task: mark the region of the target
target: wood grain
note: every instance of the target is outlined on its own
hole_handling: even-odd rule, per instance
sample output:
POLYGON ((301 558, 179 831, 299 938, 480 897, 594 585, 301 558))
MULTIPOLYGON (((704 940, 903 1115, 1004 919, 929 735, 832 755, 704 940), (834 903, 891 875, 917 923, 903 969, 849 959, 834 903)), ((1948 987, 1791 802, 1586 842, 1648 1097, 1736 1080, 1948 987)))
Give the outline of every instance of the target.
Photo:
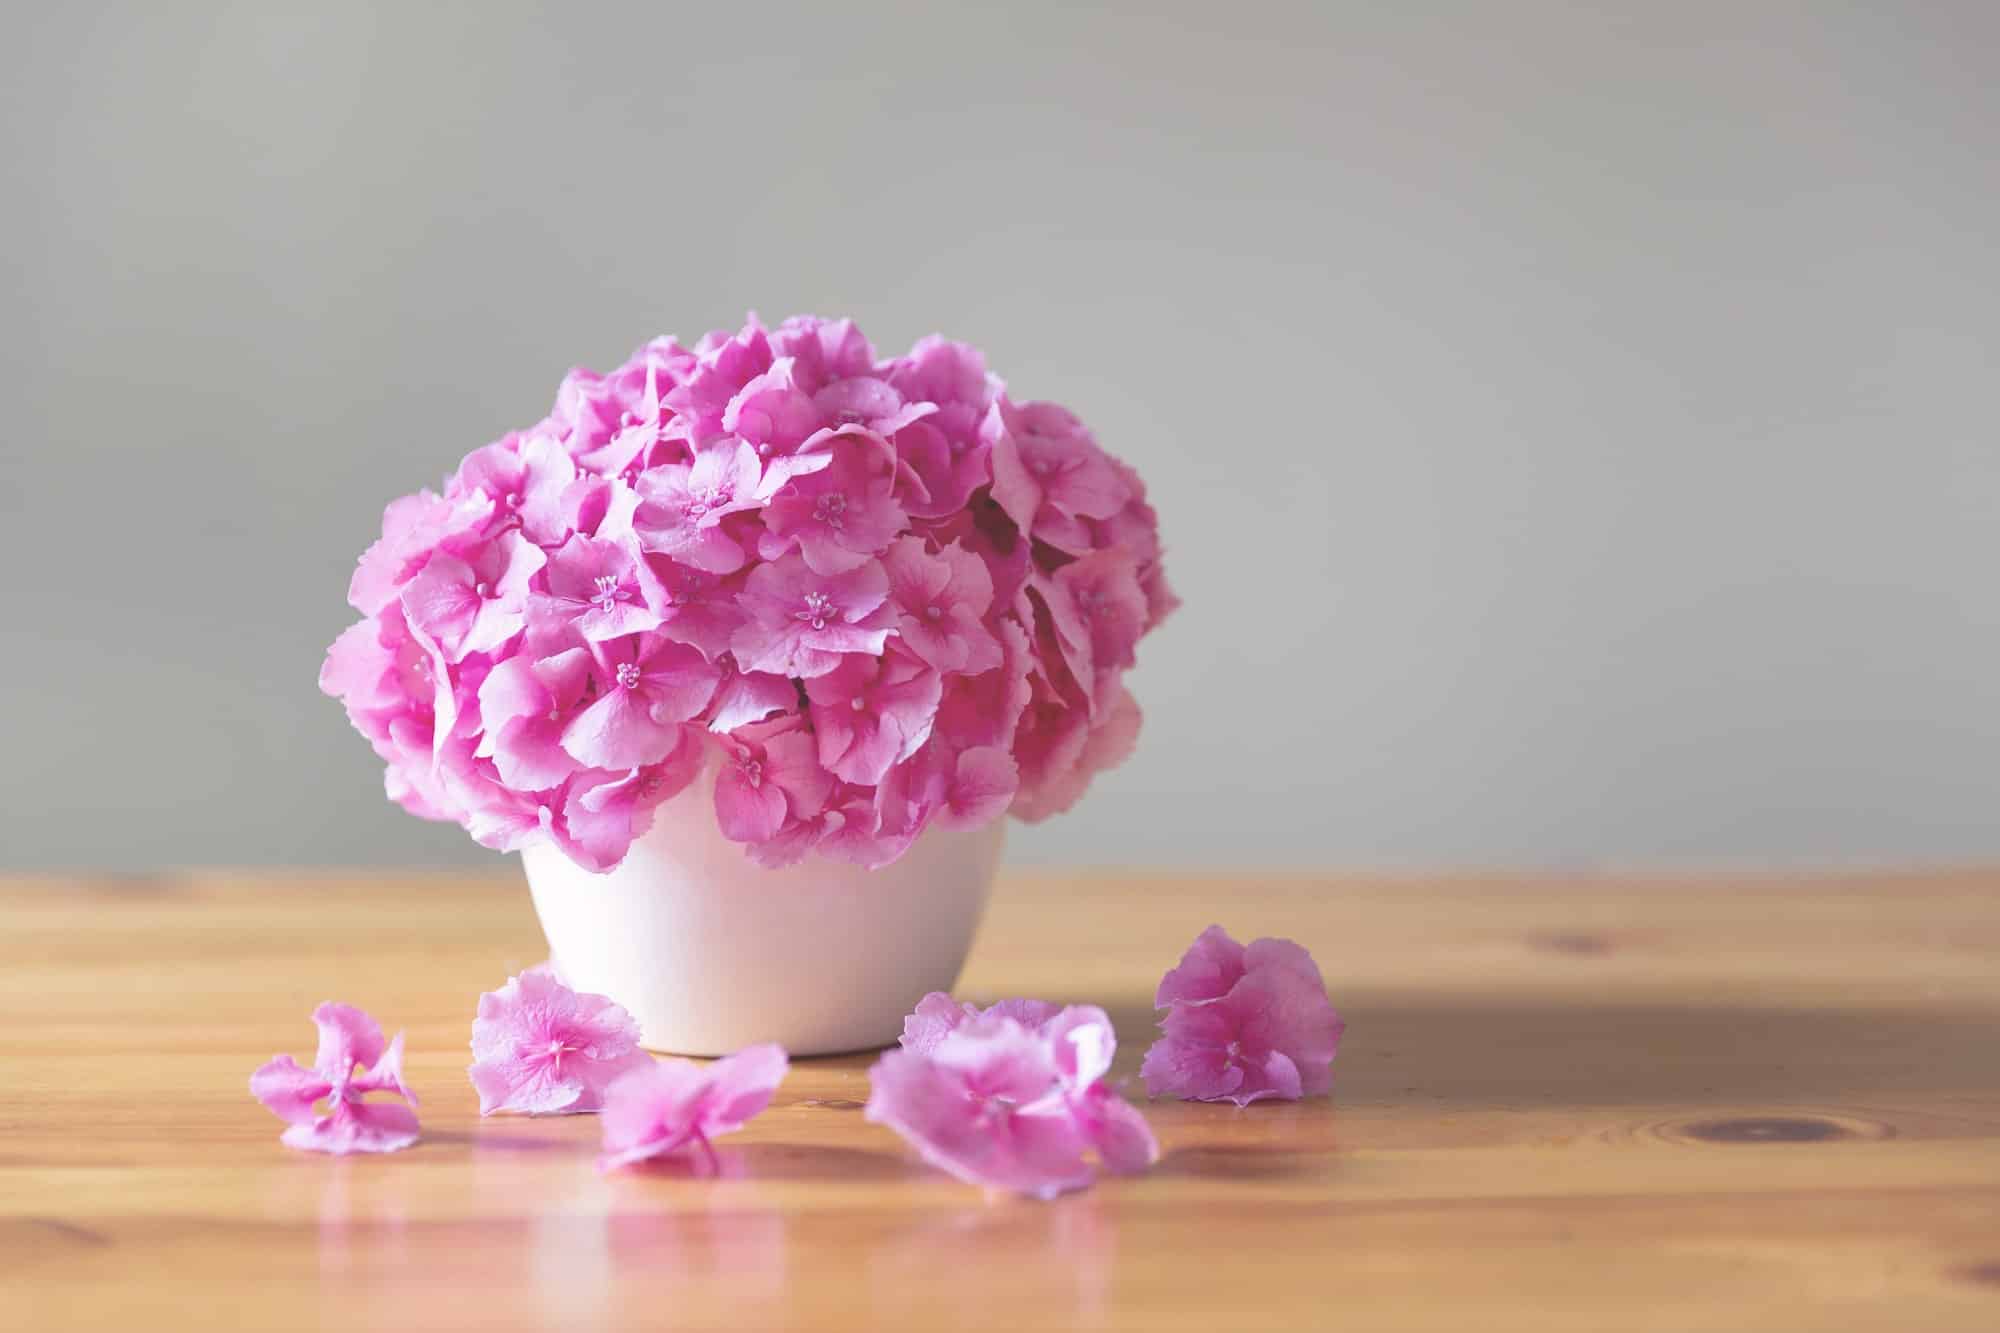
POLYGON ((1294 936, 1316 951, 1349 1024, 1332 1103, 1149 1108, 1167 1155, 1156 1171, 1050 1204, 986 1197, 914 1162, 889 1133, 862 1121, 866 1057, 801 1061, 767 1114, 723 1145, 724 1176, 596 1174, 593 1119, 480 1119, 463 1071, 473 998, 542 954, 526 894, 515 879, 246 873, 0 880, 0 1328, 943 1328, 1752 1330, 2000 1329, 2000 874, 1969 872, 1773 880, 1014 875, 1001 888, 961 989, 969 997, 1027 994, 1104 1004, 1117 1019, 1128 1073, 1149 1039, 1151 985, 1204 924, 1294 936), (328 1160, 281 1149, 276 1122, 245 1094, 248 1071, 275 1051, 311 1052, 310 1006, 327 997, 355 1002, 407 1033, 426 1139, 395 1158, 328 1160))

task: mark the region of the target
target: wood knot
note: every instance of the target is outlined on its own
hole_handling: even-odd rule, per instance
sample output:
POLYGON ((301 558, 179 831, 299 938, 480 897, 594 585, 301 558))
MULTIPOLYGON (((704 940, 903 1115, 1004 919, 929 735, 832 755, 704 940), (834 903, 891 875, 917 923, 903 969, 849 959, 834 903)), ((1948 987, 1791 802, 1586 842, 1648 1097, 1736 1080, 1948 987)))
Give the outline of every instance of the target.
POLYGON ((1585 932, 1556 932, 1533 937, 1533 945, 1545 951, 1581 957, 1603 956, 1612 953, 1616 945, 1611 937, 1603 933, 1585 932))
POLYGON ((1851 1129, 1830 1120, 1801 1117, 1754 1116, 1694 1122, 1680 1127, 1679 1133, 1683 1137, 1711 1143, 1787 1143, 1820 1142, 1857 1137, 1851 1129))

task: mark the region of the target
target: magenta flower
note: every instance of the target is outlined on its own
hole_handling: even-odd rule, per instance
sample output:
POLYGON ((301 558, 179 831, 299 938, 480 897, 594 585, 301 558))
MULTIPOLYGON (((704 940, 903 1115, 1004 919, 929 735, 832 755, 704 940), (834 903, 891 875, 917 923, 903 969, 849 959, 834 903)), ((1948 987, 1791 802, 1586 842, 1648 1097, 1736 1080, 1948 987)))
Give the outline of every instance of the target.
POLYGON ((1243 947, 1220 926, 1210 926, 1161 981, 1154 1004, 1168 1013, 1160 1024, 1163 1035, 1147 1052, 1140 1070, 1150 1096, 1172 1095, 1187 1100, 1231 1100, 1241 1107, 1263 1098, 1295 1099, 1331 1091, 1331 1067, 1344 1025, 1329 1001, 1321 974, 1306 950, 1292 941, 1265 937, 1243 947))
POLYGON ((681 740, 681 725, 705 710, 720 681, 720 672, 695 649, 655 633, 627 637, 596 645, 593 680, 598 698, 568 723, 562 735, 562 747, 582 765, 610 769, 624 769, 662 762, 681 740))
POLYGON ((906 1021, 904 1046, 884 1054, 870 1071, 871 1093, 864 1115, 899 1132, 927 1162, 969 1183, 1045 1198, 1089 1185, 1095 1174, 1088 1158, 1094 1153, 1108 1170, 1137 1170, 1157 1159, 1159 1151, 1142 1116, 1104 1082, 1116 1040, 1102 1010, 1085 1006, 1058 1010, 1034 1001, 1004 1002, 985 1012, 952 1013, 949 998, 933 994, 906 1021), (1036 1020, 1033 1026, 1006 1011, 1036 1020))
POLYGON ((292 1148, 336 1154, 397 1151, 416 1142, 419 1135, 415 1095, 405 1084, 402 1071, 403 1037, 400 1033, 385 1046, 380 1028, 365 1012, 351 1006, 329 1002, 317 1006, 312 1017, 320 1036, 313 1069, 301 1069, 290 1055, 276 1056, 251 1075, 250 1092, 288 1126, 280 1140, 292 1148), (366 1094, 386 1091, 404 1100, 367 1102, 366 1094), (328 1104, 324 1114, 314 1108, 323 1098, 328 1104))
POLYGON ((1131 495, 1125 483, 1081 423, 1065 409, 1050 403, 1029 403, 1016 407, 1002 398, 987 425, 992 439, 993 497, 1025 533, 1073 555, 1090 552, 1094 538, 1085 520, 1108 518, 1122 511, 1131 495))
POLYGON ((593 1112, 602 1109, 604 1090, 619 1076, 652 1063, 640 1046, 639 1025, 623 1008, 604 996, 575 992, 557 980, 549 969, 533 969, 510 979, 499 991, 481 994, 472 1028, 470 1078, 479 1095, 481 1116, 503 1111, 537 1115, 593 1112))
POLYGON ((519 529, 527 539, 543 547, 559 546, 566 535, 560 504, 563 493, 577 477, 575 464, 559 442, 545 434, 534 434, 525 439, 515 434, 473 452, 461 463, 448 493, 457 496, 478 492, 492 500, 496 523, 519 529))
POLYGON ((767 472, 750 444, 740 440, 722 442, 697 450, 692 463, 663 465, 640 475, 637 486, 640 502, 633 516, 633 528, 645 550, 710 573, 729 573, 743 566, 748 556, 723 522, 731 515, 755 510, 792 477, 817 471, 832 461, 825 454, 775 460, 767 472))
POLYGON ((788 1059, 782 1046, 757 1045, 706 1065, 683 1059, 652 1061, 615 1081, 606 1091, 603 1112, 603 1152, 599 1159, 599 1170, 610 1171, 697 1146, 712 1170, 717 1166, 711 1139, 736 1130, 766 1108, 788 1069, 788 1059))
POLYGON ((808 679, 834 670, 848 654, 880 655, 893 623, 893 611, 885 607, 888 579, 879 562, 869 562, 839 574, 825 575, 814 573, 796 552, 753 569, 737 601, 748 619, 731 640, 734 654, 743 669, 808 679))
POLYGON ((483 731, 474 756, 491 760, 502 783, 520 791, 539 791, 557 786, 581 765, 562 746, 562 734, 575 713, 589 698, 595 662, 585 648, 577 648, 536 660, 523 656, 506 659, 494 667, 482 682, 478 695, 483 731))
POLYGON ((583 641, 594 642, 658 628, 669 597, 652 568, 632 549, 618 542, 574 535, 549 558, 546 576, 547 594, 536 601, 536 617, 574 632, 583 641))
POLYGON ((800 717, 788 717, 761 725, 744 727, 722 742, 725 756, 715 781, 714 802, 720 829, 731 840, 753 843, 774 839, 788 820, 803 822, 820 814, 832 794, 833 780, 817 760, 817 742, 800 717))
POLYGON ((893 650, 879 659, 857 654, 844 655, 833 670, 805 681, 822 766, 843 780, 863 786, 878 784, 893 765, 913 755, 928 740, 941 696, 941 676, 914 656, 893 650))
POLYGON ((898 611, 897 633, 913 653, 940 671, 975 676, 1001 664, 1000 645, 984 624, 992 599, 992 580, 984 562, 956 541, 931 554, 921 538, 908 537, 897 540, 884 553, 881 560, 889 580, 889 598, 898 611))
POLYGON ((684 791, 699 774, 706 755, 698 730, 683 726, 672 749, 661 761, 622 773, 588 769, 569 780, 554 833, 558 843, 578 864, 593 870, 608 870, 620 861, 633 842, 650 828, 656 807, 684 791))
POLYGON ((868 563, 910 525, 907 515, 894 492, 896 469, 893 449, 878 435, 857 431, 835 435, 814 447, 826 450, 831 462, 812 473, 796 477, 774 495, 762 514, 766 529, 758 547, 761 558, 773 561, 795 546, 814 573, 836 574, 868 563))
POLYGON ((528 583, 548 561, 543 551, 514 531, 507 531, 498 540, 470 553, 470 560, 440 551, 401 590, 400 597, 408 625, 437 645, 448 662, 458 662, 471 652, 491 652, 520 631, 526 622, 528 583))

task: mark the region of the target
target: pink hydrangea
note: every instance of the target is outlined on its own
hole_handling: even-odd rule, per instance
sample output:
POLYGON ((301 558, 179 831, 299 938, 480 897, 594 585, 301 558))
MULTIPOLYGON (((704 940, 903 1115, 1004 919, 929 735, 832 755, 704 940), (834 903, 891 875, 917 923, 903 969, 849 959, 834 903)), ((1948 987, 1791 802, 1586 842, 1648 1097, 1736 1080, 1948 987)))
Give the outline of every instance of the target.
POLYGON ((510 979, 499 991, 481 994, 472 1028, 470 1078, 479 1095, 481 1115, 505 1112, 539 1115, 601 1111, 605 1089, 620 1076, 651 1064, 651 1058, 639 1047, 640 1027, 627 1011, 606 997, 570 990, 545 964, 510 979))
POLYGON ((705 1065, 682 1059, 652 1061, 615 1081, 606 1092, 603 1110, 603 1152, 599 1159, 600 1170, 610 1171, 692 1148, 699 1148, 711 1170, 716 1164, 711 1139, 736 1130, 766 1108, 788 1069, 788 1057, 781 1046, 756 1045, 705 1065))
POLYGON ((983 1011, 933 992, 906 1019, 901 1047, 884 1054, 870 1071, 871 1093, 864 1115, 895 1130, 931 1164, 971 1184, 1045 1198, 1089 1185, 1095 1176, 1092 1157, 1108 1171, 1141 1171, 1159 1158, 1159 1147, 1143 1117, 1107 1080, 1117 1040, 1107 1015, 1095 1006, 1060 1007, 1036 1000, 1004 1000, 983 1011))
POLYGON ((1209 1101, 1228 1100, 1242 1106, 1263 1098, 1294 1099, 1331 1091, 1331 1066, 1345 1024, 1329 1001, 1320 971, 1305 948, 1289 940, 1263 937, 1244 947, 1219 926, 1210 926, 1190 947, 1178 965, 1163 976, 1154 1003, 1167 1014, 1160 1024, 1163 1036, 1147 1051, 1140 1072, 1150 1095, 1209 1101))
POLYGON ((505 850, 547 841, 594 871, 617 866, 659 805, 711 770, 719 825, 760 864, 785 865, 817 853, 875 867, 895 859, 928 827, 971 828, 1007 814, 1034 821, 1069 808, 1097 773, 1131 752, 1140 718, 1124 682, 1141 638, 1177 605, 1163 574, 1157 519, 1139 479, 1063 407, 1013 400, 976 349, 932 335, 901 356, 881 358, 851 321, 803 317, 706 335, 691 347, 656 338, 611 372, 571 371, 544 420, 470 452, 442 487, 395 500, 350 581, 349 600, 363 618, 330 648, 320 679, 386 764, 386 792, 415 815, 459 821, 481 844, 505 850))
POLYGON ((320 1037, 312 1069, 302 1069, 289 1054, 275 1057, 252 1074, 249 1088, 255 1098, 288 1124, 280 1140, 290 1147, 339 1155, 357 1152, 394 1152, 417 1142, 420 1127, 414 1109, 417 1099, 403 1080, 403 1034, 385 1045, 379 1025, 366 1013, 349 1005, 329 1002, 317 1006, 312 1017, 320 1037), (369 1093, 388 1093, 402 1101, 366 1101, 369 1093), (324 1099, 325 1111, 316 1107, 324 1099))

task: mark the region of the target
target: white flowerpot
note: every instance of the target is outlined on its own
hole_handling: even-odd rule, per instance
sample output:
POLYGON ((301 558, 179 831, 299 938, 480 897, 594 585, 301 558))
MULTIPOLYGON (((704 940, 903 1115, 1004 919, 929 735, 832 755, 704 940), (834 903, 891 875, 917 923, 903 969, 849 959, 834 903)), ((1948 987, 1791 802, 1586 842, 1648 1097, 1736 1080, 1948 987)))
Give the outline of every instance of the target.
POLYGON ((767 870, 721 834, 712 808, 713 770, 657 810, 653 826, 615 870, 601 876, 581 869, 551 844, 523 849, 523 866, 558 976, 573 989, 609 996, 636 1016, 648 1049, 687 1055, 723 1055, 760 1042, 778 1042, 796 1056, 884 1047, 898 1038, 903 1018, 924 994, 953 987, 985 907, 1004 838, 1004 818, 971 832, 926 831, 900 860, 875 871, 815 856, 787 869, 767 870))

